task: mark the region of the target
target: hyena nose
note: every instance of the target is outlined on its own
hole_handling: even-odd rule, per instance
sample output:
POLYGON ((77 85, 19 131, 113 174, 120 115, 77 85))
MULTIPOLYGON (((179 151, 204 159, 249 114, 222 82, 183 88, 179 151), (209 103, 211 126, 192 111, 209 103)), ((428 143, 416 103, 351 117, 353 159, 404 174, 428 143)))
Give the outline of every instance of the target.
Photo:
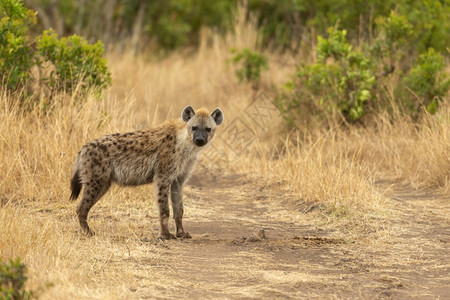
POLYGON ((201 137, 199 137, 195 138, 195 141, 194 141, 197 146, 202 146, 206 144, 206 140, 205 139, 201 137))

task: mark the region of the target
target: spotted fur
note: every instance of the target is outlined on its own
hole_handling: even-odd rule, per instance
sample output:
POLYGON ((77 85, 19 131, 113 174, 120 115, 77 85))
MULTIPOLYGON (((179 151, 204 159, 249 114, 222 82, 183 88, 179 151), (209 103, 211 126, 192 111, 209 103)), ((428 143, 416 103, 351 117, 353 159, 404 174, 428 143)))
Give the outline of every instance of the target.
POLYGON ((109 189, 114 182, 122 186, 133 186, 154 183, 155 189, 155 197, 158 203, 161 229, 159 238, 166 239, 176 238, 168 230, 169 209, 168 200, 170 194, 176 227, 176 237, 190 238, 189 234, 184 231, 182 224, 183 209, 182 196, 182 187, 193 171, 199 154, 214 138, 216 127, 223 123, 223 112, 219 109, 214 110, 211 114, 203 108, 195 112, 190 105, 182 111, 182 119, 168 121, 155 128, 122 134, 118 133, 102 137, 84 145, 77 156, 71 181, 71 199, 75 200, 83 189, 82 198, 77 208, 77 213, 82 230, 89 235, 93 234, 87 223, 87 217, 90 209, 109 189))

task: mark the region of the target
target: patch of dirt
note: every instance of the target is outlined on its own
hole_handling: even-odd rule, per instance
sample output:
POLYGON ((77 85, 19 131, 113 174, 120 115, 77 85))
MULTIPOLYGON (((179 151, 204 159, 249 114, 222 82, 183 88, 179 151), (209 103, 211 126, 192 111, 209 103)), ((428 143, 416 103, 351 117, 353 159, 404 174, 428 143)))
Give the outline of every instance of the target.
POLYGON ((450 260, 449 243, 450 237, 449 202, 435 197, 430 193, 405 188, 392 192, 390 196, 399 215, 383 225, 390 229, 390 236, 378 239, 374 236, 347 237, 344 233, 324 229, 306 222, 277 218, 281 211, 287 215, 305 217, 318 207, 311 204, 304 204, 299 207, 275 205, 282 202, 277 198, 283 194, 273 187, 255 187, 255 183, 234 175, 200 180, 200 176, 194 176, 188 183, 185 194, 186 210, 185 227, 194 238, 190 239, 167 241, 160 244, 161 251, 158 264, 168 268, 165 280, 171 288, 161 290, 159 295, 153 297, 169 298, 181 295, 185 298, 224 298, 228 299, 257 298, 341 298, 450 299, 450 260))
MULTIPOLYGON (((190 299, 310 299, 360 299, 450 299, 450 201, 435 196, 431 191, 416 190, 407 186, 391 188, 389 206, 394 211, 383 217, 373 216, 374 230, 347 233, 345 226, 321 224, 317 217, 323 212, 323 206, 294 199, 281 181, 268 185, 237 175, 193 176, 187 184, 184 193, 185 214, 184 228, 192 235, 192 239, 156 241, 159 227, 156 209, 144 201, 131 200, 127 203, 109 196, 93 208, 89 220, 97 235, 93 240, 80 234, 73 207, 77 204, 54 204, 44 208, 29 206, 34 215, 49 216, 58 221, 61 227, 73 231, 75 226, 76 236, 87 243, 105 245, 98 248, 111 251, 106 257, 100 252, 93 263, 106 266, 120 273, 126 269, 126 279, 121 284, 126 287, 126 298, 155 299, 183 298, 190 299)), ((380 190, 388 190, 389 182, 380 182, 380 190)), ((175 229, 171 220, 171 231, 175 229)))

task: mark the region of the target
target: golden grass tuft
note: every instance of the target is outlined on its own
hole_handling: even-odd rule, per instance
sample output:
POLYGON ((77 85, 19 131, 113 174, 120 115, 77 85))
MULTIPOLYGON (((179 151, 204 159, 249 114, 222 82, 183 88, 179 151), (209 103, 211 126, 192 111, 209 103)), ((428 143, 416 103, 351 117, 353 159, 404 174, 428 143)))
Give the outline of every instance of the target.
POLYGON ((437 116, 425 115, 422 120, 417 123, 412 121, 408 117, 396 116, 393 120, 386 115, 381 115, 377 120, 376 127, 366 129, 363 133, 353 130, 351 141, 361 148, 364 162, 373 168, 382 171, 386 177, 390 175, 393 180, 401 181, 405 184, 411 184, 415 187, 433 189, 443 195, 450 196, 450 105, 444 104, 437 116))

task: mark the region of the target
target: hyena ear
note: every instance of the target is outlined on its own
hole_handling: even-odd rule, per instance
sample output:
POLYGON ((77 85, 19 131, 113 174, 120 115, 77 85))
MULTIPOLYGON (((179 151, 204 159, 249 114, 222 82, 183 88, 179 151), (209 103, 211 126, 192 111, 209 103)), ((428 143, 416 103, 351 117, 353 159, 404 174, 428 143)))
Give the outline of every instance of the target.
POLYGON ((217 125, 221 125, 223 123, 224 117, 223 113, 220 108, 216 108, 211 114, 211 116, 214 120, 217 125))
POLYGON ((184 121, 187 122, 195 115, 195 113, 194 109, 190 106, 186 106, 183 110, 181 116, 184 121))

